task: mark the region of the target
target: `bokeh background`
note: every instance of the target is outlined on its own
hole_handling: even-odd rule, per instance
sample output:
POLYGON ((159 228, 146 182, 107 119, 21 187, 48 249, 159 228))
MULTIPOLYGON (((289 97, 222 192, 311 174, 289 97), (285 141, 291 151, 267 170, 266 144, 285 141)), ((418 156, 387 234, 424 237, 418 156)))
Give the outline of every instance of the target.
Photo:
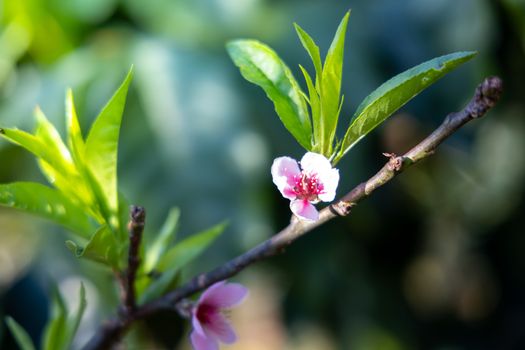
MULTIPOLYGON (((298 63, 313 69, 291 26, 296 21, 314 37, 325 53, 341 17, 352 8, 347 38, 343 85, 345 97, 340 124, 345 126, 360 101, 386 79, 425 60, 454 51, 478 50, 478 56, 421 94, 352 150, 339 166, 342 177, 339 195, 371 176, 386 161, 381 152, 405 152, 439 124, 445 114, 462 108, 485 75, 501 75, 507 88, 501 103, 487 117, 468 125, 446 142, 435 156, 404 173, 357 207, 349 217, 335 220, 298 241, 284 255, 256 265, 235 278, 251 288, 250 298, 230 315, 241 340, 230 349, 254 350, 411 349, 525 349, 525 223, 524 215, 525 145, 525 0, 289 0, 3 0, 0 8, 0 125, 32 130, 35 104, 63 131, 65 88, 73 88, 84 132, 133 63, 135 71, 123 122, 119 155, 119 186, 132 202, 148 208, 147 235, 154 235, 171 207, 181 207, 180 238, 229 218, 230 227, 212 247, 186 270, 186 278, 215 266, 267 238, 287 224, 290 217, 287 200, 282 199, 272 184, 269 170, 273 157, 285 155, 301 158, 303 151, 284 130, 262 90, 244 81, 224 50, 226 40, 247 36, 266 42, 282 56, 302 84, 298 63)), ((68 233, 44 221, 0 207, 0 315, 13 315, 38 343, 47 318, 50 287, 56 281, 70 303, 75 303, 80 280, 87 285, 89 306, 75 343, 79 347, 86 342, 100 321, 115 311, 116 290, 107 271, 92 264, 77 261, 63 245, 68 233)), ((136 328, 129 337, 128 349, 188 349, 188 326, 169 313, 136 328)), ((2 141, 0 145, 0 183, 21 180, 43 181, 31 155, 2 141)), ((16 348, 3 324, 0 333, 1 349, 16 348)))

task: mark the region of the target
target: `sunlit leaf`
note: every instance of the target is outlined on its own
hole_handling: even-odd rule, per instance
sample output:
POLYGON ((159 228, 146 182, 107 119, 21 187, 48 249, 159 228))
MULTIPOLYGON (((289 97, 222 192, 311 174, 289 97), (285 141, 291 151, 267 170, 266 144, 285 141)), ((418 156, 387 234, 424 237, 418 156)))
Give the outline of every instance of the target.
POLYGON ((245 79, 261 87, 273 103, 276 111, 282 122, 286 128, 305 149, 311 150, 312 129, 306 104, 302 96, 302 92, 290 70, 274 51, 263 43, 253 40, 237 40, 227 43, 227 49, 229 54, 234 62, 240 69, 241 73, 245 79))
POLYGON ((95 227, 92 221, 82 208, 73 203, 64 195, 58 191, 43 185, 37 183, 25 182, 18 182, 9 184, 0 184, 0 205, 17 209, 43 217, 53 221, 69 229, 83 237, 88 237, 95 231, 95 227))
POLYGON ((24 148, 35 155, 37 157, 45 161, 59 172, 63 174, 69 174, 73 172, 73 165, 65 162, 61 154, 55 152, 52 148, 48 147, 42 139, 34 135, 18 129, 0 128, 0 135, 9 141, 24 148))
POLYGON ((4 319, 8 327, 17 343, 21 350, 35 350, 33 343, 28 333, 11 317, 8 316, 4 319))
POLYGON ((192 235, 168 250, 162 257, 155 269, 160 272, 173 269, 179 269, 202 253, 224 230, 226 227, 226 223, 221 223, 199 233, 192 235))
POLYGON ((77 167, 84 167, 84 161, 85 145, 81 130, 76 111, 73 97, 72 90, 68 89, 66 96, 65 106, 66 114, 67 138, 70 151, 77 167))
POLYGON ((415 96, 427 87, 461 64, 469 60, 475 56, 476 52, 459 52, 435 58, 412 68, 392 78, 383 84, 365 98, 358 108, 353 117, 349 127, 344 137, 341 148, 337 156, 334 160, 334 164, 362 138, 415 96))
POLYGON ((41 109, 37 107, 34 112, 35 117, 36 121, 36 128, 35 135, 42 140, 43 143, 47 146, 48 150, 54 154, 57 158, 61 158, 62 161, 71 164, 71 156, 68 149, 63 142, 58 132, 54 126, 49 121, 44 114, 41 109))
POLYGON ((60 168, 55 168, 48 162, 42 158, 38 159, 39 166, 49 182, 64 193, 72 197, 76 198, 79 202, 84 203, 91 204, 93 200, 90 192, 77 170, 73 165, 70 153, 61 138, 58 132, 45 116, 43 112, 37 107, 35 110, 35 116, 37 125, 35 135, 47 148, 46 152, 54 156, 60 164, 60 168), (64 173, 61 169, 67 169, 68 173, 64 173))
POLYGON ((350 12, 347 12, 340 24, 337 30, 327 54, 323 68, 321 84, 321 124, 320 136, 322 140, 323 148, 322 153, 326 156, 331 156, 333 143, 335 136, 338 121, 341 90, 342 73, 344 53, 344 47, 346 31, 350 12))
POLYGON ((294 26, 302 44, 308 53, 314 65, 315 70, 316 74, 316 84, 321 79, 322 71, 323 71, 322 66, 321 58, 319 48, 314 41, 298 24, 294 23, 294 26))
POLYGON ((118 144, 120 129, 128 88, 133 74, 131 69, 124 81, 100 113, 93 124, 86 141, 85 148, 85 158, 86 164, 92 176, 91 183, 98 182, 96 195, 101 196, 100 201, 103 210, 105 208, 112 214, 108 219, 113 227, 118 226, 117 212, 118 208, 117 177, 117 162, 118 144))

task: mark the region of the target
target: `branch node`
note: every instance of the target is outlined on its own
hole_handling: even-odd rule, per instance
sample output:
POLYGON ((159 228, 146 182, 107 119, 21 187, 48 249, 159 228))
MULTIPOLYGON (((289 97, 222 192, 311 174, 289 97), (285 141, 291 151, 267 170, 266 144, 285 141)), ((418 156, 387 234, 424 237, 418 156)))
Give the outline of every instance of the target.
POLYGON ((351 210, 355 205, 355 203, 347 201, 342 200, 329 206, 331 212, 332 212, 337 215, 342 217, 346 216, 350 214, 351 210))
POLYGON ((500 98, 503 91, 503 83, 501 78, 494 76, 486 78, 477 88, 474 98, 474 103, 470 104, 468 111, 472 118, 478 118, 482 116, 491 108, 497 103, 500 98))
POLYGON ((402 167, 404 162, 404 158, 393 153, 385 153, 387 152, 383 153, 384 156, 389 158, 389 160, 387 164, 388 170, 398 172, 402 170, 402 167))
POLYGON ((175 304, 175 309, 180 316, 185 319, 191 319, 193 312, 193 310, 195 306, 193 302, 192 302, 187 299, 182 299, 181 301, 175 304))

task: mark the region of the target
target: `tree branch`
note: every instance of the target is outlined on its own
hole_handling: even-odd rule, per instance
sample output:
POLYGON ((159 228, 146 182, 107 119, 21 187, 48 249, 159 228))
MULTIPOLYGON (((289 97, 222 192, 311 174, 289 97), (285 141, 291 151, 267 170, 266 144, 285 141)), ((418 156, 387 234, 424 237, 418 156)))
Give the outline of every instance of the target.
POLYGON ((405 154, 401 156, 389 155, 390 159, 373 177, 357 186, 338 201, 321 210, 319 220, 314 222, 301 221, 294 217, 289 225, 274 236, 243 254, 231 260, 209 272, 198 275, 184 285, 165 295, 138 308, 128 317, 115 319, 103 325, 87 345, 84 350, 108 349, 112 344, 116 343, 135 319, 141 319, 165 309, 174 309, 175 305, 187 297, 206 288, 216 282, 229 278, 255 262, 284 252, 285 248, 302 236, 317 227, 336 217, 350 215, 351 208, 378 188, 382 186, 410 166, 433 154, 437 146, 466 123, 482 116, 497 103, 502 92, 502 80, 497 77, 488 77, 477 88, 474 96, 464 109, 459 112, 449 114, 442 123, 434 132, 405 154))
POLYGON ((136 309, 135 286, 136 273, 140 263, 139 251, 140 245, 145 223, 145 210, 143 207, 131 205, 130 210, 130 220, 128 225, 129 239, 130 241, 128 253, 128 265, 125 290, 124 301, 125 312, 129 313, 136 309))

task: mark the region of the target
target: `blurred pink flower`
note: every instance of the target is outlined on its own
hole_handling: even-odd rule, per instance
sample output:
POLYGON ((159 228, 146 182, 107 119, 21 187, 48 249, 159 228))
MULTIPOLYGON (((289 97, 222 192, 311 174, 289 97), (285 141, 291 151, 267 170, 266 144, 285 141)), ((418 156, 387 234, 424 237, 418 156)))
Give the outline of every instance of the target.
POLYGON ((332 168, 330 161, 322 155, 308 151, 303 157, 300 162, 302 170, 300 170, 299 165, 296 160, 289 157, 279 157, 274 160, 271 170, 273 181, 281 193, 284 197, 291 200, 290 206, 291 210, 295 215, 304 220, 315 221, 319 218, 319 214, 314 205, 320 201, 329 202, 334 200, 339 180, 339 173, 338 169, 332 168))
POLYGON ((248 289, 239 284, 222 281, 214 284, 207 289, 202 295, 192 311, 192 320, 193 330, 190 337, 194 350, 219 350, 219 341, 227 344, 232 344, 238 339, 232 327, 227 319, 223 314, 223 310, 233 307, 241 303, 248 293, 248 289))

